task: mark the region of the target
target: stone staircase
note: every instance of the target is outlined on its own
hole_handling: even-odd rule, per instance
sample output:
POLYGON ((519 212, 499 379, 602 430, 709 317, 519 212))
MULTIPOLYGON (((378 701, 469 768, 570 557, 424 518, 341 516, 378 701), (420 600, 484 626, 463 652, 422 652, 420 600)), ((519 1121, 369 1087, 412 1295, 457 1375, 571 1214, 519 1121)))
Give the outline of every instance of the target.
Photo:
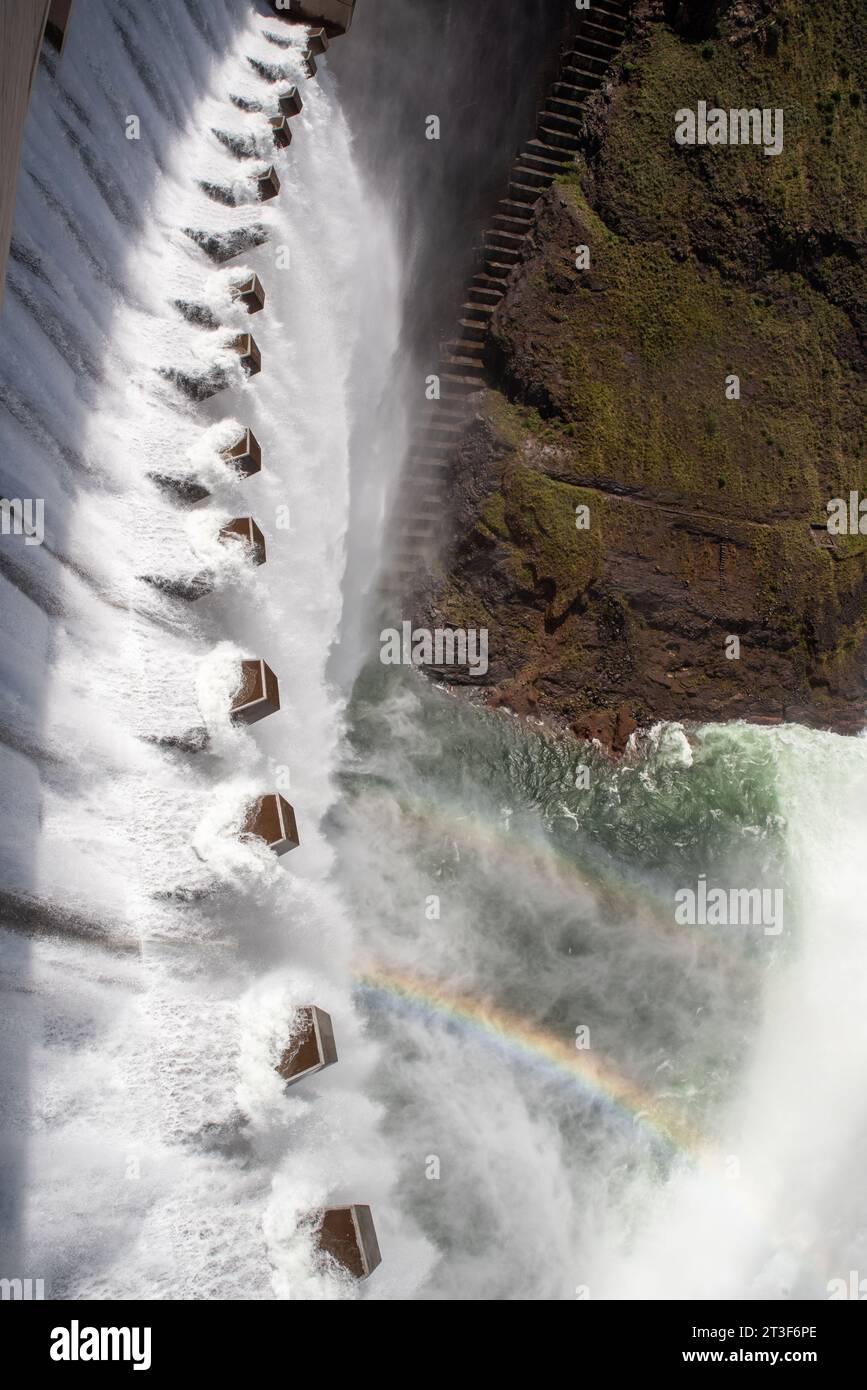
POLYGON ((592 0, 591 8, 577 19, 574 33, 562 53, 559 75, 538 118, 536 135, 525 144, 513 163, 507 195, 499 204, 484 238, 480 264, 467 289, 455 340, 446 344, 439 363, 440 399, 430 403, 415 428, 402 480, 399 503, 392 519, 396 543, 383 586, 384 596, 395 601, 411 593, 421 568, 435 554, 442 536, 452 452, 469 415, 467 398, 486 385, 485 349, 491 317, 506 292, 514 268, 524 259, 540 196, 570 164, 580 144, 582 108, 588 96, 599 88, 624 39, 633 0, 592 0))

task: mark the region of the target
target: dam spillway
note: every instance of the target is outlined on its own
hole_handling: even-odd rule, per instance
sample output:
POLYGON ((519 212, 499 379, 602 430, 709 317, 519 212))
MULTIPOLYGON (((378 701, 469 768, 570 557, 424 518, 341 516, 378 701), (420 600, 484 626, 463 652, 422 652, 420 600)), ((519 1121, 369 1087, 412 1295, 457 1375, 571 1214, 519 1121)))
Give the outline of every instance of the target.
POLYGON ((10 787, 3 840, 4 976, 17 1040, 4 1094, 4 1140, 20 1195, 3 1238, 18 1267, 39 1267, 54 1296, 224 1296, 243 1282, 249 1296, 353 1296, 339 1265, 317 1245, 317 1211, 382 1192, 388 1168, 366 1127, 345 1153, 355 1091, 371 1053, 359 1030, 342 954, 349 921, 326 881, 330 859, 320 822, 334 794, 331 780, 339 706, 325 679, 325 659, 339 613, 341 538, 346 525, 351 418, 343 381, 377 399, 388 357, 370 357, 357 308, 357 288, 371 273, 346 231, 374 214, 351 156, 348 132, 324 63, 328 38, 251 6, 201 6, 156 3, 135 20, 123 6, 76 6, 61 56, 46 50, 34 87, 23 151, 0 352, 3 493, 44 498, 45 544, 27 549, 15 535, 2 537, 3 642, 2 780, 10 787), (340 1021, 345 1067, 333 1067, 296 1115, 276 1071, 292 1011, 313 997, 340 1021), (293 807, 283 794, 290 783, 306 829, 299 841, 293 807), (84 164, 86 184, 69 178, 70 152, 84 164))
MULTIPOLYGON (((864 130, 849 8, 790 6, 810 29, 777 32, 763 5, 705 7, 506 0, 378 0, 354 17, 338 0, 273 0, 77 1, 56 44, 42 45, 27 119, 0 351, 0 995, 4 1066, 0 1074, 0 1298, 199 1300, 280 1300, 593 1301, 579 1327, 600 1327, 600 1300, 860 1298, 867 1219, 859 1168, 865 1132, 867 963, 857 875, 867 816, 867 742, 798 726, 797 684, 777 683, 785 724, 680 721, 684 688, 712 695, 717 675, 680 661, 681 614, 698 614, 706 651, 745 585, 716 408, 697 443, 699 515, 633 487, 683 485, 684 471, 645 466, 673 420, 689 441, 695 378, 746 352, 745 321, 768 338, 724 424, 786 426, 771 455, 776 486, 802 455, 792 403, 760 401, 765 361, 777 388, 812 380, 842 469, 854 462, 838 432, 861 397, 853 334, 836 330, 793 366, 788 353, 843 317, 829 297, 775 265, 776 296, 742 264, 711 265, 678 239, 715 230, 649 191, 672 185, 730 211, 731 169, 750 182, 730 230, 752 227, 769 165, 801 196, 783 149, 679 151, 669 121, 673 68, 721 91, 735 70, 795 93, 824 90, 818 163, 808 102, 797 157, 816 187, 829 163, 860 210, 847 143, 864 130), (398 598, 410 598, 449 514, 461 566, 438 570, 443 606, 382 632, 378 561, 399 550, 398 598), (664 723, 593 702, 580 674, 588 651, 611 683, 668 692, 664 723), (699 353, 691 336, 711 295, 719 318, 699 353), (587 480, 589 411, 605 469, 587 480), (633 584, 622 604, 607 580, 623 565, 633 584), (550 721, 559 673, 569 730, 550 721), (666 651, 657 664, 635 638, 649 629, 666 651), (449 682, 454 665, 482 678, 471 690, 449 682), (679 592, 667 587, 669 547, 678 549, 679 592), (441 148, 424 133, 430 111, 441 124, 441 148), (521 666, 504 694, 503 655, 521 666)), ((763 547, 763 595, 835 573, 858 639, 858 493, 844 487, 854 544, 804 514, 787 523, 801 568, 763 547)), ((740 687, 790 642, 839 648, 829 607, 819 628, 740 624, 755 657, 740 687)), ((846 206, 820 211, 845 232, 846 206)))

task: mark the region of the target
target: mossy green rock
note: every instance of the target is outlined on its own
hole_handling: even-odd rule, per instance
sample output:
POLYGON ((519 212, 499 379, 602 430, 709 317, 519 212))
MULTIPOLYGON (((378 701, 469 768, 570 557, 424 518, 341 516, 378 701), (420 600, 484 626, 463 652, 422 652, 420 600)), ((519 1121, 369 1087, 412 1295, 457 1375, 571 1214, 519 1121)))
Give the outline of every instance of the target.
POLYGON ((825 524, 829 499, 867 491, 867 100, 867 12, 860 0, 784 1, 779 5, 718 4, 714 23, 701 25, 697 6, 680 6, 680 30, 666 21, 661 6, 643 6, 613 82, 588 111, 586 148, 542 200, 527 253, 494 317, 487 347, 492 385, 455 461, 455 542, 430 604, 437 620, 489 626, 493 698, 582 726, 590 711, 630 710, 638 718, 790 718, 851 732, 863 725, 867 623, 867 537, 829 537, 825 524), (786 115, 783 153, 769 158, 760 147, 680 147, 674 142, 675 111, 701 100, 724 107, 781 107, 786 115), (590 269, 576 270, 576 247, 590 248, 590 269), (590 530, 577 529, 576 508, 588 508, 590 530), (727 380, 739 377, 740 399, 727 399, 727 380))

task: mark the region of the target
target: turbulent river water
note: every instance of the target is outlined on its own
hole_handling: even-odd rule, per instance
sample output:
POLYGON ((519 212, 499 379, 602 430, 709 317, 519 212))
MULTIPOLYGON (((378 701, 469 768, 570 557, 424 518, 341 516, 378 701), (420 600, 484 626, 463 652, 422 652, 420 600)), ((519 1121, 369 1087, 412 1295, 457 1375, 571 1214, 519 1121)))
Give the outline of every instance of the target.
POLYGON ((78 7, 63 62, 40 70, 28 124, 0 346, 0 486, 5 496, 45 500, 44 544, 4 535, 0 549, 2 853, 2 1276, 42 1278, 54 1297, 551 1299, 696 1296, 827 1297, 827 1282, 865 1264, 865 1210, 858 1174, 867 1121, 867 959, 859 881, 867 814, 867 744, 794 728, 656 728, 617 762, 365 660, 362 618, 405 434, 398 392, 404 268, 391 217, 360 169, 328 65, 304 82, 298 40, 244 5, 94 0, 78 7), (384 1263, 360 1288, 316 1262, 310 1215, 325 1203, 370 1202, 384 1263), (783 890, 783 929, 678 924, 674 896, 704 876, 722 888, 783 890), (286 1094, 274 1069, 295 1006, 314 1000, 333 1015, 340 1064, 286 1094), (250 798, 278 787, 296 806, 302 846, 283 861, 237 835, 250 798), (230 724, 228 708, 241 656, 263 656, 281 679, 281 712, 251 729, 230 724), (254 573, 215 537, 227 519, 251 513, 267 536, 268 565, 254 573), (305 103, 289 151, 275 155, 267 120, 278 81, 300 83, 305 103), (219 455, 249 425, 263 445, 263 472, 242 483, 219 455), (263 355, 262 374, 247 380, 226 341, 252 329, 263 355), (250 319, 231 288, 254 271, 266 285, 266 311, 250 319), (258 203, 253 172, 274 161, 281 197, 258 203), (222 265, 204 253, 241 229, 248 248, 222 265), (187 507, 166 479, 203 481, 211 496, 187 507), (191 399, 188 387, 224 376, 226 388, 207 400, 191 399))
POLYGON ((409 678, 393 683, 372 669, 358 685, 340 821, 340 872, 355 901, 361 994, 384 1052, 374 1082, 402 1173, 397 1198, 444 1254, 422 1292, 434 1298, 826 1298, 829 1283, 863 1266, 866 1210, 858 1172, 865 1136, 867 946, 858 877, 867 813, 867 742, 792 728, 657 726, 613 766, 603 754, 483 711, 409 678), (707 875, 707 887, 781 893, 782 915, 764 925, 688 925, 676 921, 676 895, 707 875))

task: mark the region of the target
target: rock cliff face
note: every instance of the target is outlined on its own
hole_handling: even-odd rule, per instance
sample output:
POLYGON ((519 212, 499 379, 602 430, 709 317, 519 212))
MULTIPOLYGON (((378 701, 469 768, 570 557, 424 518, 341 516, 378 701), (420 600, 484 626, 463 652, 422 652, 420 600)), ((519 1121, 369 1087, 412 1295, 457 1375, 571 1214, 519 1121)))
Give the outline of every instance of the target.
POLYGON ((862 1, 643 5, 611 83, 590 103, 582 152, 543 198, 528 249, 493 320, 486 348, 491 387, 479 395, 454 459, 452 545, 418 609, 430 623, 489 628, 488 698, 622 746, 632 727, 660 718, 792 720, 851 732, 864 724, 867 641, 867 535, 828 535, 827 502, 867 490, 867 120, 867 15, 862 1), (784 150, 770 157, 758 146, 679 146, 674 139, 676 110, 715 106, 784 109, 784 150), (575 269, 579 245, 590 248, 590 269, 575 269), (729 400, 725 383, 736 374, 741 398, 729 400))

